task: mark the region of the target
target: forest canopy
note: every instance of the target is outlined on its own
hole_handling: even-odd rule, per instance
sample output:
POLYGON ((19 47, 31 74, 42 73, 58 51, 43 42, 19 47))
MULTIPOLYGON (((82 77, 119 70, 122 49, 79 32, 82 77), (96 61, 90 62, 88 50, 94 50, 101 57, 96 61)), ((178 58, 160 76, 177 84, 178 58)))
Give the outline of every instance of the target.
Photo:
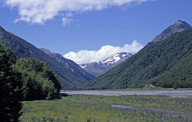
POLYGON ((45 64, 41 61, 37 59, 33 58, 25 58, 21 59, 18 59, 16 63, 16 64, 13 65, 13 68, 18 72, 22 74, 21 77, 22 77, 23 85, 22 89, 23 89, 24 100, 34 100, 45 99, 49 100, 51 99, 58 98, 59 96, 59 92, 61 88, 61 86, 58 80, 55 76, 51 69, 45 64))

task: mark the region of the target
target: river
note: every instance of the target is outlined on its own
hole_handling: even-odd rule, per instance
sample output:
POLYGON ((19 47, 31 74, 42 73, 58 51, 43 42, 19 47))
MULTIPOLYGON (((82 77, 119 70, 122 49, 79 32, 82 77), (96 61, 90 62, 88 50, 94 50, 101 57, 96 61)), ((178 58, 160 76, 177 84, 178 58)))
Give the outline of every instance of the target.
POLYGON ((61 93, 65 93, 71 95, 93 95, 110 96, 114 96, 131 95, 151 95, 162 96, 179 97, 188 98, 192 98, 192 90, 137 90, 125 91, 103 90, 88 90, 72 91, 66 91, 62 90, 61 93))

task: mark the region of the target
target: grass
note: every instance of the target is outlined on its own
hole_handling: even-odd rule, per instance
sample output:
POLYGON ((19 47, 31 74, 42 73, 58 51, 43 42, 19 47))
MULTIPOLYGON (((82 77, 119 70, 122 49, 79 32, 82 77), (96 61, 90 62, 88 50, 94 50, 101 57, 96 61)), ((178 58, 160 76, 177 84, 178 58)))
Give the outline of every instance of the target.
POLYGON ((188 121, 192 120, 192 98, 174 98, 162 96, 135 96, 137 95, 129 96, 99 96, 77 95, 72 95, 74 96, 63 97, 59 100, 53 100, 49 101, 45 100, 37 101, 23 101, 23 114, 20 118, 20 120, 25 122, 42 121, 75 122, 117 122, 138 121, 147 121, 145 122, 152 121, 188 121), (132 106, 138 109, 130 109, 114 108, 110 105, 119 105, 132 106))

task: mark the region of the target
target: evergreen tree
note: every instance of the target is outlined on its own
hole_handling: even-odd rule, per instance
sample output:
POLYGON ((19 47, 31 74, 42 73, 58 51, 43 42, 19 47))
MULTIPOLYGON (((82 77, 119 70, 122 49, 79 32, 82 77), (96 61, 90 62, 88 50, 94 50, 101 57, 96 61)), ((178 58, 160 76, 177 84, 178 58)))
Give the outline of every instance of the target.
POLYGON ((20 101, 22 98, 22 89, 21 91, 22 84, 21 79, 20 81, 21 75, 13 70, 12 65, 13 64, 16 62, 16 59, 13 53, 7 48, 1 45, 0 46, 0 121, 2 122, 6 122, 13 121, 17 122, 19 117, 21 114, 20 109, 21 111, 22 105, 20 101))

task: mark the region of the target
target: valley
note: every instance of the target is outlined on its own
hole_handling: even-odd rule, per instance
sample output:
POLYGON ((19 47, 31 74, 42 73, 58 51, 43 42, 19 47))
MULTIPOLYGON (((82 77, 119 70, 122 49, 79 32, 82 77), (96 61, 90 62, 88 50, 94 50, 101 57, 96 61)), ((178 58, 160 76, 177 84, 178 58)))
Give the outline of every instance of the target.
POLYGON ((112 56, 98 62, 94 62, 87 64, 77 64, 73 61, 62 56, 61 54, 52 52, 47 49, 40 48, 40 49, 23 39, 19 37, 14 34, 7 31, 4 28, 0 27, 0 43, 5 46, 11 49, 15 55, 17 59, 24 58, 28 58, 33 57, 38 59, 42 61, 51 68, 59 80, 62 88, 62 90, 75 90, 79 89, 90 90, 96 90, 115 89, 138 88, 143 88, 146 84, 151 84, 156 87, 169 88, 191 88, 192 86, 191 77, 192 53, 191 47, 192 43, 192 28, 186 21, 179 20, 169 26, 151 41, 142 49, 134 55, 128 52, 118 52, 112 56))
POLYGON ((22 0, 0 0, 0 14, 2 18, 0 20, 0 122, 192 122, 192 18, 190 15, 192 0, 185 1, 179 0, 174 1, 158 0, 30 0, 26 1, 22 0))

